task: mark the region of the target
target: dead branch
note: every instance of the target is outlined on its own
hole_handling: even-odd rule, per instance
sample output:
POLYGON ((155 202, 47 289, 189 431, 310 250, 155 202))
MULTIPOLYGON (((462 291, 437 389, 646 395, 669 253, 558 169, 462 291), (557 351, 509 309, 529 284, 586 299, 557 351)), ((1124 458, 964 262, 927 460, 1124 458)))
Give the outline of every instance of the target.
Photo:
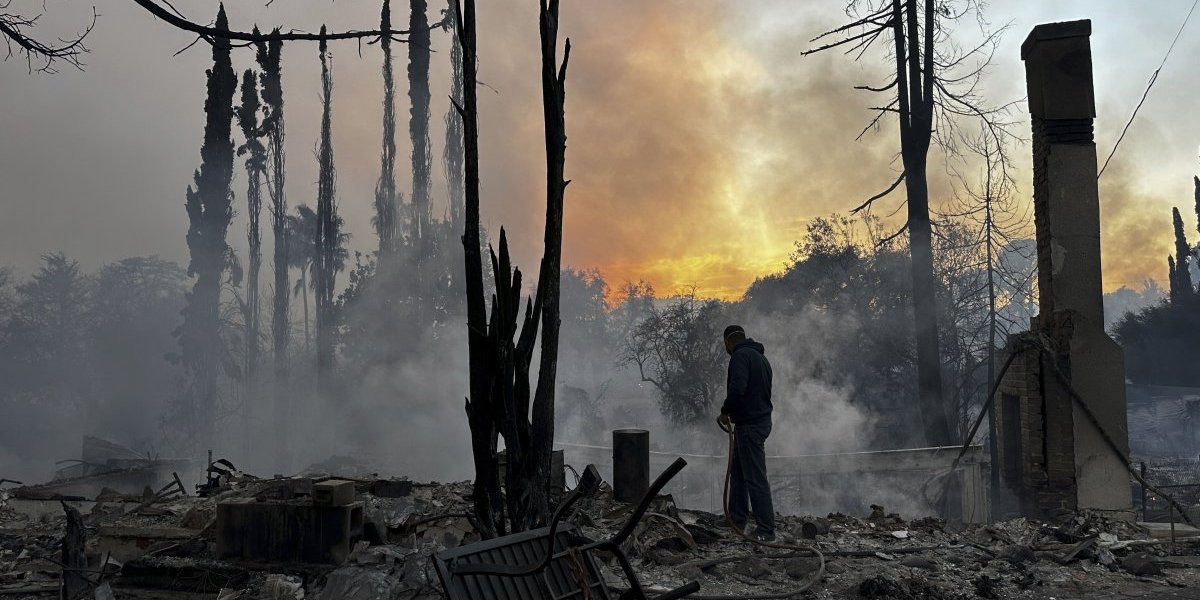
MULTIPOLYGON (((33 64, 35 58, 46 61, 37 71, 51 74, 58 71, 54 68, 55 61, 62 61, 82 71, 83 65, 81 58, 88 50, 83 41, 94 27, 99 16, 93 5, 93 18, 86 28, 74 37, 68 39, 58 38, 58 44, 47 44, 32 37, 26 31, 35 27, 41 15, 26 18, 20 15, 0 12, 0 34, 5 38, 7 50, 6 60, 14 55, 14 43, 17 52, 25 55, 30 74, 34 71, 33 64)), ((11 0, 0 2, 0 11, 5 10, 11 4, 11 0)))
MULTIPOLYGON (((179 29, 194 33, 210 42, 216 38, 256 43, 274 40, 285 41, 326 41, 350 39, 379 38, 385 35, 398 42, 407 42, 394 36, 410 34, 409 30, 352 30, 341 32, 328 32, 314 33, 292 30, 285 33, 277 29, 269 33, 237 31, 233 30, 225 31, 196 23, 181 16, 177 13, 162 7, 154 0, 132 0, 138 5, 156 17, 179 29)), ((430 28, 440 28, 444 25, 440 22, 430 28)))
POLYGON ((861 211, 870 207, 873 202, 886 196, 896 189, 905 178, 907 172, 902 172, 893 183, 884 190, 868 199, 860 205, 850 211, 852 214, 856 214, 861 211))

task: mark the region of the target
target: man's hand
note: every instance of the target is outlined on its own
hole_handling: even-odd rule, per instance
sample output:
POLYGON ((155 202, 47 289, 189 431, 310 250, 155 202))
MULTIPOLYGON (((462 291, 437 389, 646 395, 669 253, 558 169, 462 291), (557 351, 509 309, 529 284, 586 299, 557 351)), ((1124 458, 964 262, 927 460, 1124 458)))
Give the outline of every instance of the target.
POLYGON ((722 413, 717 420, 719 425, 723 430, 727 431, 731 431, 732 427, 732 422, 729 415, 722 413))

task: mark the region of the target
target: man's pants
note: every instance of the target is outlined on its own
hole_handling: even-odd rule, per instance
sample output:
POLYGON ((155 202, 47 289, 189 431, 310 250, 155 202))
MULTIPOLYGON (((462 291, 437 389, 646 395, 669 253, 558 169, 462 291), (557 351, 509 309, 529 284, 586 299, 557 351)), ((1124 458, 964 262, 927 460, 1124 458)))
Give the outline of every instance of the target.
POLYGON ((736 426, 730 486, 729 508, 731 518, 737 526, 744 527, 747 521, 749 508, 753 507, 758 533, 773 535, 775 530, 775 520, 770 488, 767 478, 765 458, 765 442, 771 431, 771 422, 767 420, 759 424, 736 426))

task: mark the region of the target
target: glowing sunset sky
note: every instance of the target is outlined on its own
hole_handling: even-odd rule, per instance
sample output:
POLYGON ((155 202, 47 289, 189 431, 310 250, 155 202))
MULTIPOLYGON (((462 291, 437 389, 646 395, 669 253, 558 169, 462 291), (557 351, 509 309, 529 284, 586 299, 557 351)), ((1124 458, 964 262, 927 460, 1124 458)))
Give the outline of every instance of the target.
MULTIPOLYGON (((842 2, 675 0, 564 1, 561 33, 574 43, 567 87, 568 175, 564 263, 603 271, 610 284, 642 279, 664 295, 694 284, 702 294, 736 298, 755 277, 780 269, 809 219, 850 208, 894 179, 895 131, 890 124, 856 142, 878 99, 852 86, 882 82, 887 66, 874 58, 859 64, 838 53, 801 57, 812 36, 843 21, 842 2)), ((201 45, 173 58, 192 38, 154 19, 127 0, 103 3, 86 71, 27 76, 23 60, 0 63, 0 261, 28 272, 42 253, 61 249, 91 268, 132 254, 157 254, 186 264, 184 189, 199 161, 207 49, 201 45)), ((1180 206, 1194 241, 1192 183, 1200 134, 1200 76, 1190 63, 1200 50, 1200 17, 1191 23, 1101 183, 1106 288, 1163 277, 1171 245, 1170 206, 1180 206)), ((533 271, 540 254, 544 183, 536 1, 479 1, 481 136, 484 223, 494 233, 507 226, 518 263, 533 271)), ((1019 44, 1036 23, 1091 17, 1096 70, 1098 154, 1105 157, 1190 5, 1186 0, 1149 2, 1013 0, 990 5, 986 16, 996 26, 1012 22, 986 80, 986 94, 998 104, 1025 96, 1019 44)), ((339 205, 357 251, 375 247, 370 221, 380 142, 381 90, 378 46, 334 45, 334 123, 339 205)), ((284 56, 290 204, 315 203, 319 79, 316 44, 292 44, 284 56)), ((228 5, 231 24, 247 30, 254 23, 316 30, 323 21, 334 29, 372 27, 377 21, 377 3, 278 0, 228 5)), ((446 202, 440 163, 449 80, 447 36, 436 31, 432 78, 435 211, 446 202)), ((64 35, 91 16, 75 2, 48 0, 44 32, 64 35)), ((949 180, 937 159, 930 162, 934 204, 947 200, 949 180)), ((210 21, 217 5, 207 0, 175 4, 194 20, 210 21)), ((407 135, 400 130, 399 188, 407 191, 407 135)), ((1028 193, 1028 146, 1016 149, 1022 194, 1028 193)), ((245 218, 240 209, 229 234, 236 248, 244 247, 245 218)), ((254 66, 250 50, 235 51, 235 69, 254 66)), ((244 175, 238 163, 235 206, 244 204, 244 175)), ((406 82, 399 80, 398 93, 407 126, 406 82)), ((18 0, 13 6, 38 11, 42 1, 18 0)), ((1023 103, 1016 132, 1029 136, 1023 103)), ((405 47, 397 46, 398 73, 403 73, 405 47)), ((397 2, 393 13, 404 15, 407 3, 397 2)))

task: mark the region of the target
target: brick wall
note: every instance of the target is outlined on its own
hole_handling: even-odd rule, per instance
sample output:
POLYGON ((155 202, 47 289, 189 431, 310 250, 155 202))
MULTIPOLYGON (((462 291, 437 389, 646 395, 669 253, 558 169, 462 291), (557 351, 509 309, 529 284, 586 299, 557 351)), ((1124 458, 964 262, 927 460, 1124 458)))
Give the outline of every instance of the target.
MULTIPOLYGON (((997 419, 998 458, 1002 469, 1004 483, 1016 493, 1023 515, 1053 515, 1061 511, 1075 509, 1075 477, 1073 424, 1070 400, 1056 383, 1046 360, 1068 361, 1066 353, 1048 352, 1022 344, 1022 334, 1010 339, 1008 347, 1019 353, 1002 379, 998 390, 997 419)), ((997 360, 1008 360, 1007 352, 997 360)))

